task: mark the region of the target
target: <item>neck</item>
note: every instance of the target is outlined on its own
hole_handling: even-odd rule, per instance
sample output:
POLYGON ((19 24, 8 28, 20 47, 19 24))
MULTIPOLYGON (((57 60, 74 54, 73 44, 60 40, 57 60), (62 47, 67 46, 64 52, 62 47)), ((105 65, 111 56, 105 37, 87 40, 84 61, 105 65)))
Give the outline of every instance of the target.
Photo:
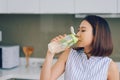
POLYGON ((85 47, 84 49, 85 55, 86 53, 88 60, 90 58, 91 54, 89 53, 91 49, 92 48, 85 47))

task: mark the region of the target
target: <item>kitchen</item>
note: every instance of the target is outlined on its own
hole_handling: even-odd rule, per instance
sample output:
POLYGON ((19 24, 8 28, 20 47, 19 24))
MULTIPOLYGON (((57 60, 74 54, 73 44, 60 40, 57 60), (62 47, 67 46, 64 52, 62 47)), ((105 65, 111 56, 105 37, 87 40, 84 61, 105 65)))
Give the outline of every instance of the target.
MULTIPOLYGON (((2 31, 2 40, 0 43, 2 45, 19 45, 20 47, 20 57, 24 58, 26 56, 23 54, 22 47, 25 46, 33 46, 34 48, 33 54, 31 56, 31 64, 34 64, 36 64, 30 67, 34 67, 41 64, 39 61, 43 61, 43 60, 45 57, 47 49, 47 46, 50 40, 55 36, 61 34, 68 34, 70 33, 69 28, 70 26, 74 26, 76 31, 82 18, 87 14, 96 14, 101 15, 106 18, 106 19, 110 25, 111 30, 113 39, 114 47, 113 55, 111 56, 114 61, 119 62, 120 62, 120 48, 119 50, 120 44, 120 40, 119 36, 120 32, 119 33, 120 27, 119 28, 120 22, 120 14, 119 16, 120 10, 120 1, 118 0, 99 0, 101 1, 95 0, 91 1, 83 0, 69 0, 71 1, 65 0, 60 1, 54 0, 7 0, 0 0, 0 31, 2 31), (32 61, 36 61, 33 63, 32 62, 32 61)), ((37 71, 37 79, 39 78, 38 75, 39 76, 37 71)), ((29 79, 26 77, 25 75, 25 79, 29 79)), ((23 61, 24 63, 20 63, 22 64, 26 63, 23 61)), ((57 57, 56 55, 55 59, 57 57)))

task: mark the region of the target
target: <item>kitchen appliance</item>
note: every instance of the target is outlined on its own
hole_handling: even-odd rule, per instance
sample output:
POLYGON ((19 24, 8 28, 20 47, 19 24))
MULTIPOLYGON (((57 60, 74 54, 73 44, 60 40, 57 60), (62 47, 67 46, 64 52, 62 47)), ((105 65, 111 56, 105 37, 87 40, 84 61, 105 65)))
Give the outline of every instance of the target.
POLYGON ((20 49, 19 45, 14 45, 10 46, 0 46, 0 68, 7 68, 5 69, 9 68, 13 68, 18 66, 20 62, 19 51, 20 53, 19 49, 20 51, 19 47, 20 49))

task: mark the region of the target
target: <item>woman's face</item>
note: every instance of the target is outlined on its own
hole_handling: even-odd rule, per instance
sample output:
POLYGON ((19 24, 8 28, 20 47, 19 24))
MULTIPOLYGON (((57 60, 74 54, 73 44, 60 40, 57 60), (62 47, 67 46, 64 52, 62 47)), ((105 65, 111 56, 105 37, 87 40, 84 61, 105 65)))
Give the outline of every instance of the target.
POLYGON ((90 25, 86 20, 83 20, 80 25, 78 29, 77 36, 78 36, 78 40, 77 47, 85 47, 83 48, 87 47, 90 47, 93 40, 93 36, 92 29, 91 23, 90 25))

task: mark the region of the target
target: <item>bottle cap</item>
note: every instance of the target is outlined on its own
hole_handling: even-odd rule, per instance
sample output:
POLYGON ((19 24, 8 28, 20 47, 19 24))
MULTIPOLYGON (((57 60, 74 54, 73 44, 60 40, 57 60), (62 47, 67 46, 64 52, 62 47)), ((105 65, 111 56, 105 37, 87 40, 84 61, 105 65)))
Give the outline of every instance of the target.
POLYGON ((75 30, 74 32, 74 27, 72 25, 70 28, 71 33, 75 35, 76 35, 75 30))

